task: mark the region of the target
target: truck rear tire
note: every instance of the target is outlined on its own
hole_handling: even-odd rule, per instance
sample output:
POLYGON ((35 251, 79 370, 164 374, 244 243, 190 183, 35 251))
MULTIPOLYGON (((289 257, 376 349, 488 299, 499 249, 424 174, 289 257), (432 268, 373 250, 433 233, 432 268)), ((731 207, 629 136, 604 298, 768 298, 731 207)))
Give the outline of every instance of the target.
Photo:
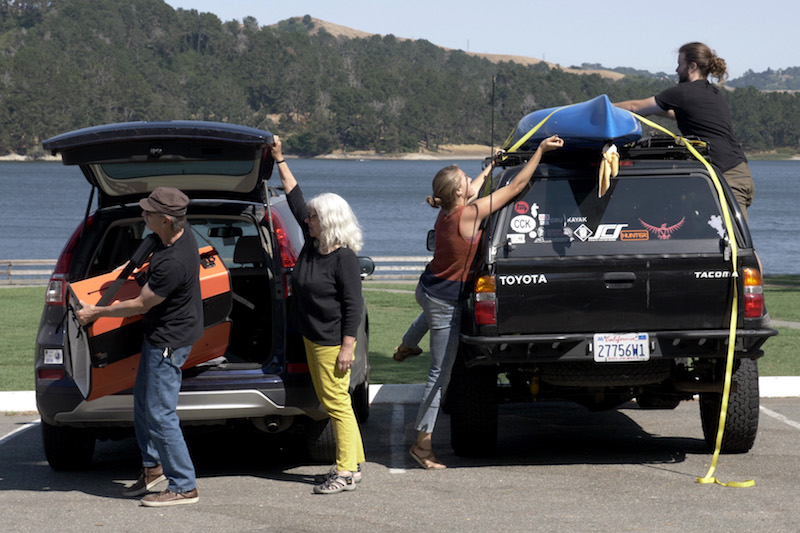
MULTIPOLYGON (((758 427, 759 409, 759 393, 757 361, 752 359, 741 359, 734 362, 734 372, 732 378, 731 391, 728 403, 724 432, 720 452, 728 454, 745 453, 751 449, 755 441, 758 427)), ((722 393, 700 393, 700 409, 701 419, 705 441, 711 450, 715 448, 722 398, 722 393)))
POLYGON ((447 393, 451 428, 451 444, 456 455, 468 457, 492 456, 496 451, 498 426, 497 375, 495 366, 466 368, 461 358, 456 359, 447 393))

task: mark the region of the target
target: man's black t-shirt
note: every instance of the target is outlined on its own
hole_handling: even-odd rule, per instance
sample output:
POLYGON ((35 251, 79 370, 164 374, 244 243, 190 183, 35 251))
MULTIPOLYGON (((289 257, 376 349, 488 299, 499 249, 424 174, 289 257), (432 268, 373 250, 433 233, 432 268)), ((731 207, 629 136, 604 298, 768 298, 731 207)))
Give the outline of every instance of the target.
POLYGON ((150 261, 147 282, 151 290, 159 296, 166 298, 162 303, 150 309, 143 318, 145 337, 151 344, 160 348, 170 347, 177 348, 191 345, 202 337, 204 330, 202 300, 199 276, 199 256, 197 243, 189 224, 187 222, 182 236, 170 246, 158 245, 150 261))
POLYGON ((718 87, 705 80, 698 80, 691 82, 684 82, 663 91, 655 97, 657 105, 664 110, 674 110, 678 126, 684 136, 694 135, 709 143, 711 161, 724 172, 747 160, 739 143, 734 136, 729 105, 718 87))

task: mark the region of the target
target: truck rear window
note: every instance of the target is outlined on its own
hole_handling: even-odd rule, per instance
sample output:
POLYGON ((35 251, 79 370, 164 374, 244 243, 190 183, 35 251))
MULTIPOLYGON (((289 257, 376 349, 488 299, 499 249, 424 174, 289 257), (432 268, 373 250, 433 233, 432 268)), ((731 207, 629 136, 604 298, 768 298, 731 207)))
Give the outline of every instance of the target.
POLYGON ((712 183, 702 176, 686 177, 630 177, 620 176, 612 181, 611 188, 602 198, 597 198, 597 178, 537 177, 523 197, 506 207, 499 223, 504 225, 507 257, 557 256, 591 254, 633 254, 689 252, 712 253, 721 251, 721 240, 727 235, 712 183))

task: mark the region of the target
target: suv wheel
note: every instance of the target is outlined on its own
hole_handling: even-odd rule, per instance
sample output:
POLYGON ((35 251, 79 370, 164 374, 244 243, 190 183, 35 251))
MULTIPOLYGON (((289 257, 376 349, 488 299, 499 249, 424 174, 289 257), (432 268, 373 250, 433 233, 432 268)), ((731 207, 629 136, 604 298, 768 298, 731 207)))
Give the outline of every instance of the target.
MULTIPOLYGON (((721 453, 746 453, 752 448, 757 434, 759 413, 758 363, 752 359, 741 359, 734 362, 734 372, 732 380, 721 449, 721 453)), ((703 430, 706 443, 713 451, 715 447, 722 399, 722 393, 700 393, 700 411, 703 430)))
POLYGON ((497 375, 495 367, 482 367, 466 368, 462 358, 457 357, 453 370, 447 394, 447 402, 450 413, 451 435, 451 444, 455 453, 460 456, 476 457, 492 455, 496 452, 498 424, 497 375))
POLYGON ((354 412, 359 424, 362 424, 366 422, 369 416, 369 411, 370 407, 369 402, 369 382, 365 381, 354 388, 351 394, 352 404, 354 412))
POLYGON ((94 435, 90 430, 63 426, 55 426, 41 421, 41 432, 46 458, 51 468, 57 471, 80 470, 88 468, 94 452, 96 439, 94 435))
POLYGON ((318 421, 309 419, 304 426, 304 434, 306 449, 308 456, 313 462, 324 463, 333 463, 336 459, 336 449, 332 423, 329 417, 318 421))

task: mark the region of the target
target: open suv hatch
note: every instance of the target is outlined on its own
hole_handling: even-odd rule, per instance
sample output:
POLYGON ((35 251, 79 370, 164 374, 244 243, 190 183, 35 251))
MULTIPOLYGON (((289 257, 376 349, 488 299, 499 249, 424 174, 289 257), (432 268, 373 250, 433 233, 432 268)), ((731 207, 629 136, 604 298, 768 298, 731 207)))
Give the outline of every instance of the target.
MULTIPOLYGON (((191 200, 187 216, 200 247, 212 247, 228 272, 230 284, 229 314, 230 334, 225 355, 185 370, 177 409, 183 424, 231 424, 246 420, 265 432, 295 431, 302 437, 313 460, 333 461, 334 443, 329 419, 316 400, 301 338, 288 322, 290 275, 304 238, 281 192, 266 185, 274 165, 268 148, 273 136, 265 131, 224 123, 173 121, 113 124, 83 129, 53 137, 43 143, 45 149, 61 156, 64 165, 78 165, 91 186, 85 217, 63 249, 49 284, 35 347, 36 401, 42 420, 42 435, 47 461, 55 470, 79 468, 90 463, 96 440, 129 435, 134 415, 131 389, 87 401, 74 380, 82 370, 76 340, 68 335, 70 318, 67 284, 107 273, 125 263, 148 235, 137 201, 159 186, 174 186, 185 192, 191 200)), ((364 309, 350 386, 358 419, 365 422, 369 409, 368 317, 364 309)), ((132 353, 138 353, 141 337, 117 342, 129 342, 132 353)), ((369 258, 360 258, 363 270, 374 268, 369 258)))

